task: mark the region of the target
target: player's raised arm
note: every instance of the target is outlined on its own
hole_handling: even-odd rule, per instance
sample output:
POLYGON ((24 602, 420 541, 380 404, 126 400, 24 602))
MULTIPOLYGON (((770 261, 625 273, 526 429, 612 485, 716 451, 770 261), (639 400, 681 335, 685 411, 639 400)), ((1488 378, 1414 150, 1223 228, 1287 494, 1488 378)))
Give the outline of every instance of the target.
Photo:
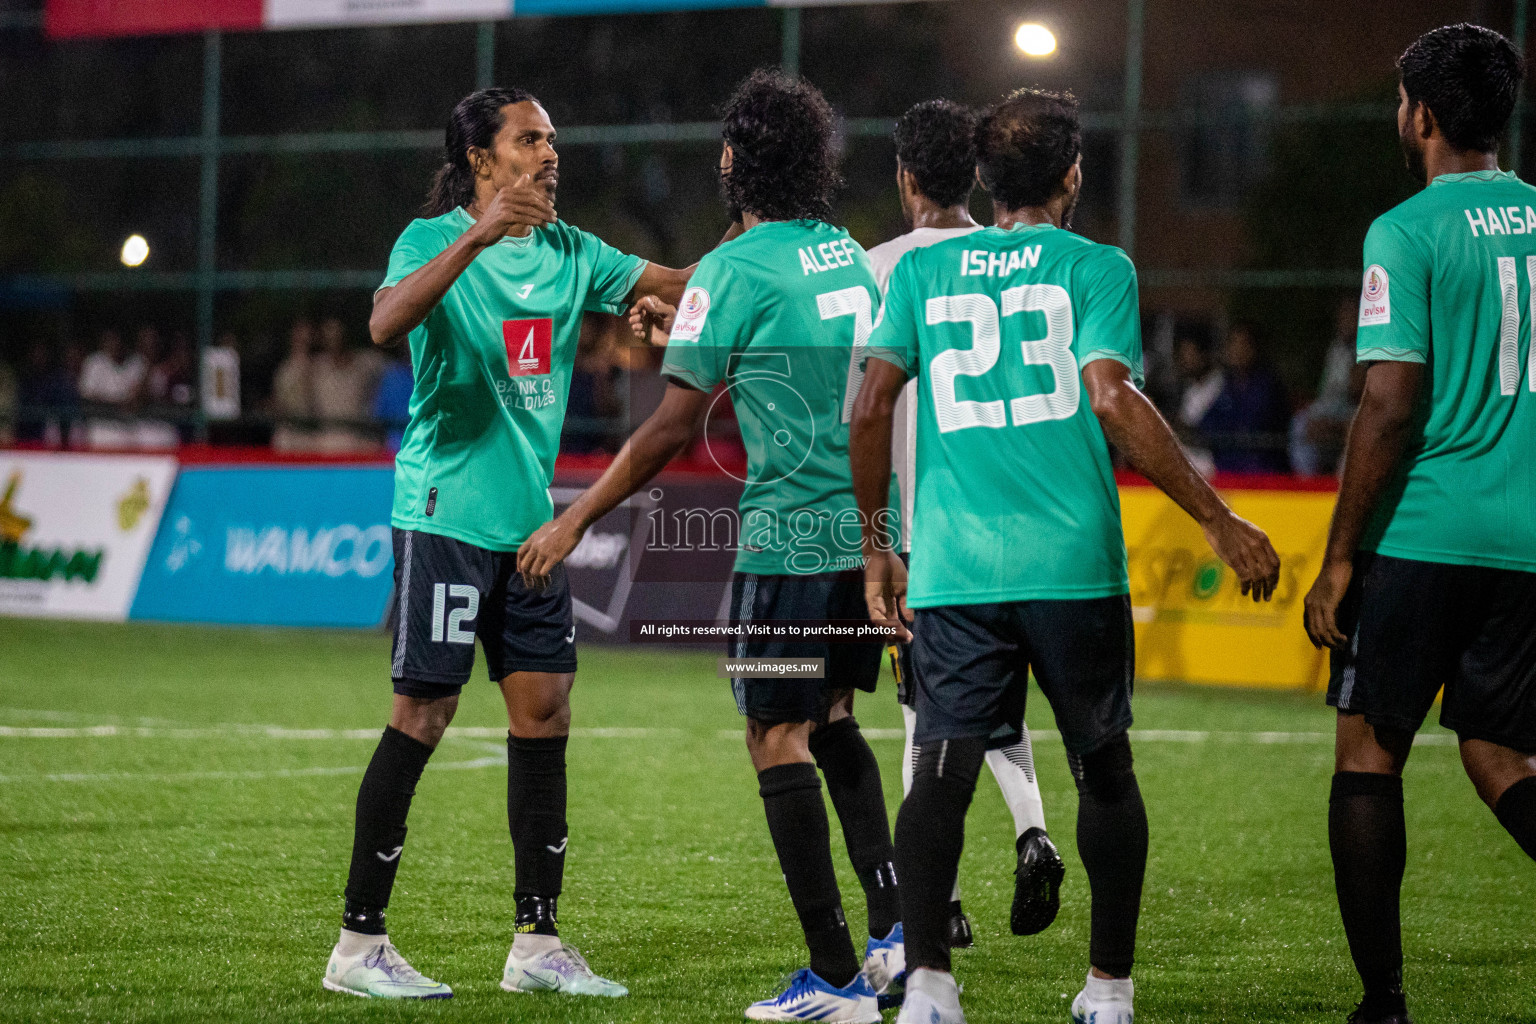
POLYGON ((871 358, 866 362, 865 375, 854 407, 850 426, 849 447, 854 492, 859 508, 866 565, 866 598, 871 618, 885 625, 895 625, 904 643, 912 638, 905 624, 914 617, 906 605, 907 572, 882 529, 890 488, 892 428, 895 405, 907 378, 905 370, 881 358, 871 358))
POLYGON ((1128 367, 1113 359, 1097 359, 1084 366, 1081 374, 1093 409, 1108 440, 1118 448, 1136 470, 1143 474, 1197 521, 1215 553, 1238 574, 1243 594, 1252 594, 1255 600, 1269 600, 1278 582, 1279 558, 1264 531, 1238 516, 1222 500, 1190 462, 1165 420, 1142 392, 1133 384, 1128 367))
POLYGON ((481 252, 509 234, 525 234, 530 229, 553 223, 558 217, 546 186, 530 173, 525 173, 515 184, 501 188, 478 215, 475 223, 444 250, 395 285, 378 289, 368 324, 371 338, 376 345, 390 345, 422 323, 459 277, 481 252))

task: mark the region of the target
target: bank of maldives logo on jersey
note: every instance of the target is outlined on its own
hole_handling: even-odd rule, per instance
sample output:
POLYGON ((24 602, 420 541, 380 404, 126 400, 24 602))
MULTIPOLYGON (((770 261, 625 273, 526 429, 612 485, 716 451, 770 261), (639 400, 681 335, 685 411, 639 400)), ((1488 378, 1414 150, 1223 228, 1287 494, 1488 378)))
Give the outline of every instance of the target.
POLYGON ((551 370, 552 322, 551 318, 507 320, 503 321, 503 334, 507 355, 509 376, 525 376, 548 375, 551 370))
POLYGON ((1379 265, 1371 265, 1365 272, 1360 303, 1358 323, 1360 327, 1390 323, 1389 277, 1384 268, 1379 265))
POLYGON ((671 335, 673 340, 697 341, 700 336, 707 317, 710 304, 710 294, 701 287, 694 286, 686 291, 678 308, 671 335))

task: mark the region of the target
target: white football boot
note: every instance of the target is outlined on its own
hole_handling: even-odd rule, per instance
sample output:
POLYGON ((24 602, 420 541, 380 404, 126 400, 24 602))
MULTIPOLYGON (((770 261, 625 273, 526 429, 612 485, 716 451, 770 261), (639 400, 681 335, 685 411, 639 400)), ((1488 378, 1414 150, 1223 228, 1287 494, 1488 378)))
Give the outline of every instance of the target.
POLYGON ((386 935, 368 936, 343 930, 340 940, 333 950, 323 980, 324 989, 362 997, 401 999, 445 999, 454 995, 450 987, 422 975, 412 967, 389 941, 386 935))
POLYGON ((1095 977, 1090 971, 1083 989, 1071 1004, 1071 1014, 1074 1024, 1133 1024, 1133 1003, 1134 987, 1131 979, 1103 979, 1095 977))
POLYGON ((904 1002, 894 1024, 965 1024, 965 1018, 959 1003, 957 983, 952 974, 924 968, 920 968, 907 974, 904 1002))
POLYGON ((544 991, 578 995, 617 997, 628 996, 628 990, 625 986, 596 975, 579 952, 574 947, 559 941, 557 937, 549 936, 550 942, 542 948, 528 951, 528 955, 519 957, 516 942, 509 953, 500 985, 506 991, 523 993, 544 991))

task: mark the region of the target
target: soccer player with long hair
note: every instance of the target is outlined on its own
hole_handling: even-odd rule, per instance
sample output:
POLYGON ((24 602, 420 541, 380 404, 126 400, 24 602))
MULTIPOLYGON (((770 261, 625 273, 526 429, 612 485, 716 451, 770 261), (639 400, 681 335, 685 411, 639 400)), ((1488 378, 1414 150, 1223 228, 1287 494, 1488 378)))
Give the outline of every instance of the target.
MULTIPOLYGON (((671 325, 662 372, 669 382, 660 407, 634 434, 601 479, 523 546, 518 565, 532 576, 555 571, 590 526, 663 469, 691 441, 719 384, 728 385, 749 458, 732 592, 731 624, 740 627, 779 620, 866 620, 855 505, 848 474, 846 410, 859 384, 854 353, 866 338, 881 298, 865 253, 844 230, 828 223, 836 176, 832 110, 818 90, 804 81, 761 70, 742 83, 725 107, 721 172, 727 208, 740 213, 744 233, 703 258, 678 309, 657 309, 671 325)), ((879 1021, 878 996, 898 997, 903 945, 891 839, 878 763, 852 715, 854 690, 872 691, 880 671, 881 644, 804 642, 745 637, 732 641, 733 658, 821 658, 825 678, 734 677, 732 685, 775 850, 809 950, 809 966, 796 972, 781 993, 746 1008, 749 1019, 814 1020, 869 1024, 879 1021), (865 891, 869 931, 861 964, 844 917, 818 767, 842 826, 849 856, 865 891)))
POLYGON ((1409 171, 1425 189, 1375 220, 1366 237, 1356 349, 1367 369, 1364 393, 1350 432, 1340 490, 1319 575, 1305 601, 1306 629, 1314 643, 1332 648, 1328 703, 1337 709, 1336 760, 1329 801, 1328 828, 1339 907, 1351 954, 1365 991, 1351 1024, 1408 1024, 1399 905, 1407 854, 1402 775, 1415 736, 1443 687, 1440 723, 1458 736, 1463 765, 1481 798, 1528 856, 1536 857, 1536 347, 1531 344, 1536 295, 1536 189, 1498 166, 1498 141, 1516 105, 1524 68, 1516 46, 1488 28, 1459 23, 1421 35, 1399 58, 1398 130, 1409 171))
POLYGON ((623 996, 626 988, 595 975, 578 952, 558 938, 557 909, 568 847, 565 758, 576 660, 571 596, 563 570, 529 586, 516 570, 514 551, 551 513, 550 486, 583 311, 622 312, 641 293, 676 302, 691 271, 664 268, 620 252, 558 218, 556 133, 544 108, 525 90, 494 88, 471 93, 454 108, 446 133, 446 161, 435 178, 424 218, 413 221, 396 242, 370 318, 371 338, 381 346, 409 338, 415 382, 396 473, 392 518, 398 615, 392 650, 393 705, 390 720, 360 785, 341 933, 325 972, 324 987, 358 996, 445 999, 452 990, 414 970, 389 940, 384 917, 405 846, 407 814, 420 776, 453 716, 472 669, 477 636, 505 701, 509 722, 507 811, 515 859, 515 934, 500 984, 507 990, 623 996))

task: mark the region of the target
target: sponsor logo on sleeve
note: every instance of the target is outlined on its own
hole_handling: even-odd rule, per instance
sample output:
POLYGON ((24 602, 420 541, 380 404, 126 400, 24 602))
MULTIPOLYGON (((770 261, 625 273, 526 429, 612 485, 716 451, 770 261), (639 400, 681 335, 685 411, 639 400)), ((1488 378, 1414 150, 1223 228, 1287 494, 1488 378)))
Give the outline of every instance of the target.
POLYGON ((507 354, 509 375, 514 377, 547 375, 551 372, 552 320, 548 318, 503 320, 503 335, 507 354))
POLYGON ((678 308, 670 339, 682 341, 698 341, 705 323, 710 305, 710 295, 703 287, 693 286, 686 291, 678 308))
POLYGON ((1358 325, 1362 327, 1390 323, 1389 277, 1384 268, 1374 264, 1366 269, 1363 282, 1359 312, 1358 325))

